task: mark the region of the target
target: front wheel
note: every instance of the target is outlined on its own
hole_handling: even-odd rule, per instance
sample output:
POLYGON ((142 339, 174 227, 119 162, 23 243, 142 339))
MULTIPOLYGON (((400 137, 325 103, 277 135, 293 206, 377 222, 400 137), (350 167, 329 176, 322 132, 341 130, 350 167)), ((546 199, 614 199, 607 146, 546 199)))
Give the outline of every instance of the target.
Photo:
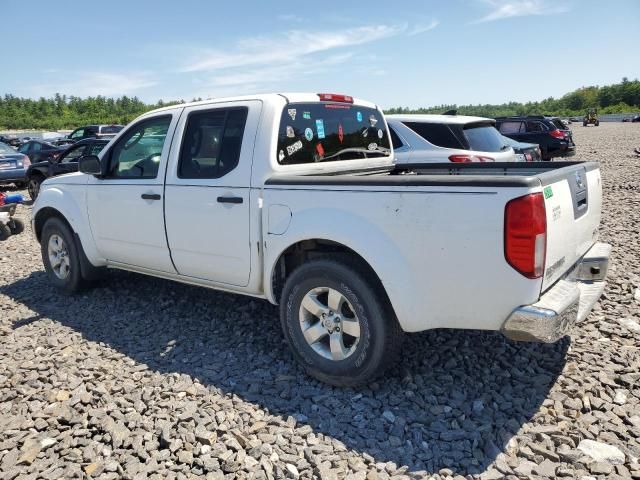
POLYGON ((50 281, 56 288, 67 294, 75 293, 82 290, 88 283, 82 278, 79 253, 70 229, 61 219, 53 217, 47 220, 42 229, 41 242, 41 252, 44 266, 50 281))
POLYGON ((326 383, 343 387, 353 387, 372 381, 394 362, 402 341, 402 331, 389 305, 382 287, 368 280, 371 276, 355 263, 339 259, 312 260, 294 271, 285 283, 281 301, 281 321, 284 334, 296 358, 304 367, 310 375, 326 383))

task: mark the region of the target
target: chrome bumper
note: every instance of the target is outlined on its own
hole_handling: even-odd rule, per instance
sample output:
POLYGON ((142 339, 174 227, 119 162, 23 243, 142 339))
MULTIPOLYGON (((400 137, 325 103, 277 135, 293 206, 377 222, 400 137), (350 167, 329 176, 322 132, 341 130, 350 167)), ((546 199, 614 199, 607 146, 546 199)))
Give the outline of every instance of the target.
POLYGON ((609 257, 612 245, 597 242, 575 266, 571 272, 542 295, 539 301, 534 304, 520 307, 513 311, 501 328, 502 333, 510 339, 518 341, 530 341, 550 343, 554 342, 566 335, 573 325, 584 320, 602 294, 604 289, 609 257))

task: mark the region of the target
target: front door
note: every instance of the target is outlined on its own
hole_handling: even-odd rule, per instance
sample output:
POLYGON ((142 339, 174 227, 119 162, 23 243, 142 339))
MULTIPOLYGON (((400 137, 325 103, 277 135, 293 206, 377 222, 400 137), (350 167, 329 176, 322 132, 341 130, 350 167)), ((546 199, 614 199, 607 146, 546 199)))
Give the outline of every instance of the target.
POLYGON ((250 183, 253 148, 262 102, 249 101, 226 107, 222 104, 214 106, 208 105, 186 108, 177 128, 176 138, 181 138, 183 143, 172 150, 165 190, 165 216, 167 235, 172 258, 178 272, 182 275, 237 286, 246 286, 249 281, 251 259, 250 230, 250 183))
POLYGON ((164 175, 172 137, 181 108, 142 119, 130 127, 101 157, 105 166, 103 178, 91 177, 87 187, 88 210, 92 233, 99 252, 110 262, 171 273, 175 273, 171 260, 165 234, 163 212, 163 191, 164 175))

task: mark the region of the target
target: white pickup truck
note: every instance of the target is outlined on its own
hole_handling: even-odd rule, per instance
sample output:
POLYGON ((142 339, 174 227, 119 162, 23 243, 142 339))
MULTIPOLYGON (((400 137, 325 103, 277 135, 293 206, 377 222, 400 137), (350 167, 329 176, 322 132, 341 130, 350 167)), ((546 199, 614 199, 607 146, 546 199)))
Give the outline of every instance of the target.
POLYGON ((78 173, 54 177, 45 181, 33 209, 32 227, 41 245, 44 266, 53 285, 70 294, 84 287, 105 267, 118 268, 215 289, 259 297, 280 305, 282 328, 294 354, 310 374, 323 381, 342 386, 365 384, 394 362, 404 333, 439 328, 498 330, 513 340, 554 342, 565 334, 570 326, 584 318, 603 291, 610 246, 597 242, 601 208, 601 177, 597 163, 565 162, 560 163, 412 164, 395 165, 385 118, 377 105, 342 95, 324 94, 273 94, 213 100, 173 106, 144 114, 121 131, 99 155, 80 158, 78 173))

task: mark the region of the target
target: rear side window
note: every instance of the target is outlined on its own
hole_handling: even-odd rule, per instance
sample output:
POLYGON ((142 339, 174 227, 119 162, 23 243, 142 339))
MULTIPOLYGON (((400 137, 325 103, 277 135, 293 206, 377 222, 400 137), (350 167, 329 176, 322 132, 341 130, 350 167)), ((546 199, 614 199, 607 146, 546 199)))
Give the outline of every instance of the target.
POLYGON ((550 121, 557 129, 564 130, 567 128, 562 122, 560 119, 554 119, 550 121))
POLYGON ((500 134, 493 125, 485 125, 476 126, 472 125, 464 128, 463 133, 467 141, 470 150, 484 152, 499 152, 504 148, 505 144, 500 134))
POLYGON ((542 122, 538 121, 527 121, 527 132, 545 132, 547 129, 545 125, 542 122))
POLYGON ((450 127, 446 124, 434 123, 406 122, 402 122, 410 129, 432 144, 439 147, 457 149, 464 149, 466 148, 462 141, 450 127))
POLYGON ((277 154, 278 162, 283 165, 345 160, 388 157, 391 153, 389 135, 386 129, 381 113, 376 109, 343 103, 318 103, 291 103, 284 108, 281 117, 278 138, 277 154))
POLYGON ((523 122, 515 121, 506 121, 508 122, 503 122, 499 124, 499 129, 501 133, 506 134, 510 134, 519 133, 524 131, 522 127, 523 122))
POLYGON ((241 107, 226 109, 217 109, 209 111, 191 113, 187 120, 187 125, 181 151, 178 169, 178 178, 195 179, 206 179, 219 178, 230 172, 238 165, 243 135, 249 108, 241 107))

